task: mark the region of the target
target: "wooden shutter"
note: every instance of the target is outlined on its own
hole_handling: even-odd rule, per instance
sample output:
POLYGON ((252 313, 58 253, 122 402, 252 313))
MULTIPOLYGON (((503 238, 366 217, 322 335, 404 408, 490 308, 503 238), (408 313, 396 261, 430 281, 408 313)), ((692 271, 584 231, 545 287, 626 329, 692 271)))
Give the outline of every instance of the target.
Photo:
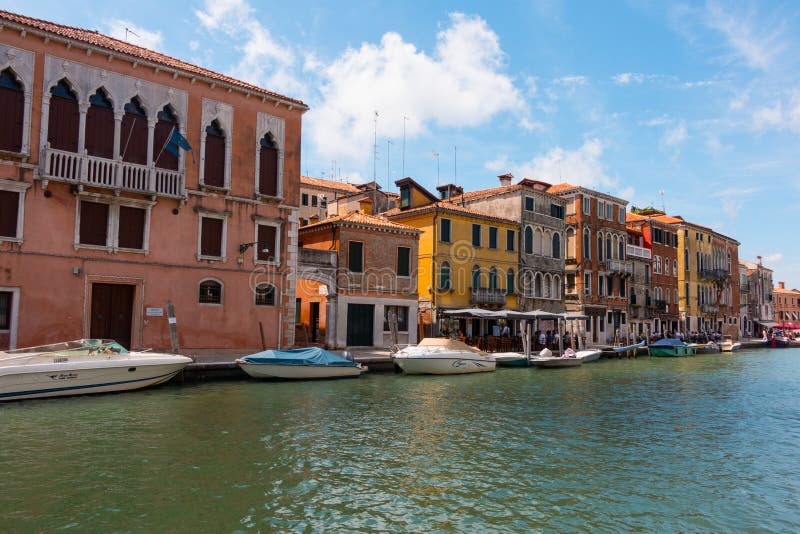
POLYGON ((205 185, 221 188, 225 186, 225 138, 210 134, 206 136, 204 176, 203 180, 205 185))
POLYGON ((4 118, 4 127, 0 129, 0 150, 4 150, 12 152, 20 152, 22 147, 24 107, 24 91, 0 87, 0 113, 4 118))
POLYGON ((144 248, 144 236, 146 216, 146 209, 123 206, 120 206, 118 244, 119 248, 127 248, 140 250, 144 248))
POLYGON ((276 261, 279 256, 279 252, 276 248, 276 227, 265 225, 259 225, 258 228, 257 259, 261 261, 276 261), (266 246, 268 253, 264 254, 263 250, 266 246))
POLYGON ((222 245, 223 219, 204 217, 202 219, 201 246, 201 256, 222 257, 222 245))
POLYGON ((277 196, 278 192, 278 152, 276 148, 261 146, 260 151, 259 186, 259 192, 264 195, 277 196))
POLYGON ((396 276, 410 276, 410 248, 406 247, 398 247, 398 261, 396 276))
POLYGON ((79 118, 79 112, 77 100, 53 95, 50 100, 48 123, 48 141, 52 148, 62 150, 73 152, 77 152, 78 148, 79 118))
POLYGON ((154 133, 153 152, 153 157, 156 158, 155 166, 163 169, 178 170, 178 157, 166 150, 165 145, 168 138, 172 134, 173 127, 177 127, 177 124, 168 121, 160 120, 156 124, 154 133))
POLYGON ((95 156, 111 159, 114 157, 114 114, 113 109, 96 105, 91 105, 88 110, 86 120, 85 145, 88 155, 95 156))
POLYGON ((147 148, 148 132, 147 117, 138 114, 126 112, 123 117, 121 131, 120 150, 123 161, 143 165, 147 165, 147 148))
POLYGON ((17 238, 17 229, 19 198, 20 193, 16 192, 0 190, 0 236, 17 238))
POLYGON ((363 243, 354 241, 350 241, 348 244, 348 267, 350 272, 363 272, 363 243))
POLYGON ((10 326, 11 312, 13 300, 13 294, 10 292, 0 292, 0 330, 9 330, 10 326))
POLYGON ((107 246, 107 227, 108 221, 109 205, 85 201, 81 201, 80 208, 80 243, 88 245, 107 246))

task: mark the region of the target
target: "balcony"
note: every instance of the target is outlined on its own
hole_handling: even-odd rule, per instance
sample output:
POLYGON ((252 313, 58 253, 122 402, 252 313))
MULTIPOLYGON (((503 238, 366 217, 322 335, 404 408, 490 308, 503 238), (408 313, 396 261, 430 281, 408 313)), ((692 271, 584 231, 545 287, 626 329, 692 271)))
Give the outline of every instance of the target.
POLYGON ((493 289, 489 288, 471 288, 470 304, 478 306, 484 305, 489 306, 501 306, 505 305, 506 299, 506 291, 498 288, 493 289))
POLYGON ((724 269, 701 269, 699 273, 701 278, 709 280, 716 281, 723 280, 729 276, 728 270, 724 269))
POLYGON ((88 186, 112 190, 116 192, 124 191, 147 195, 174 198, 185 198, 185 176, 182 172, 120 161, 55 149, 46 146, 43 153, 41 175, 44 181, 51 180, 84 186, 88 186))
POLYGON ((305 266, 320 268, 335 268, 337 265, 337 252, 335 251, 323 250, 300 247, 299 252, 298 263, 305 266))
POLYGON ((641 259, 648 260, 652 259, 652 254, 651 250, 646 248, 637 246, 636 245, 626 244, 626 251, 628 258, 636 258, 641 259))
POLYGON ((632 262, 627 260, 611 259, 607 259, 605 263, 605 268, 606 272, 628 276, 633 275, 633 266, 632 262))
POLYGON ((701 307, 701 312, 705 314, 717 314, 719 310, 720 309, 716 306, 711 304, 702 304, 701 307))

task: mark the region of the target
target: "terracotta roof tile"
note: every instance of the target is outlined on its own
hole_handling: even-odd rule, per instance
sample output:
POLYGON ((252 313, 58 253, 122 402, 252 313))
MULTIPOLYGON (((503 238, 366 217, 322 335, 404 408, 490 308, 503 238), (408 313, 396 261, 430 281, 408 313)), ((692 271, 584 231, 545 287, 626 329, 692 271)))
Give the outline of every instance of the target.
POLYGON ((349 223, 361 226, 366 226, 406 232, 420 233, 420 230, 414 227, 394 222, 389 220, 382 216, 368 214, 358 211, 353 211, 343 215, 333 216, 319 222, 301 227, 300 232, 328 224, 344 224, 349 223))
POLYGON ((279 94, 240 80, 209 70, 152 50, 142 47, 93 31, 59 24, 6 11, 0 9, 0 21, 22 25, 38 30, 51 33, 62 37, 105 49, 119 54, 123 54, 199 76, 205 77, 250 91, 294 104, 303 109, 308 109, 302 101, 279 94))
POLYGON ((356 193, 360 191, 355 185, 347 183, 305 176, 301 176, 300 179, 301 185, 304 185, 323 188, 335 189, 349 193, 356 193))

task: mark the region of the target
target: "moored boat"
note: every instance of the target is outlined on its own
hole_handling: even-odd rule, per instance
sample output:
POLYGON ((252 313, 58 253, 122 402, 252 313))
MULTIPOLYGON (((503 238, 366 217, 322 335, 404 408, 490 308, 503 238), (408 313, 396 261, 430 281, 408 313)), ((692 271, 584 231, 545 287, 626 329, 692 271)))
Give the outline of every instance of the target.
POLYGON ((460 341, 443 338, 425 338, 418 345, 406 347, 392 355, 394 361, 406 374, 460 374, 495 371, 496 362, 492 356, 460 341))
POLYGON ((637 343, 624 346, 613 347, 613 351, 615 352, 617 356, 622 355, 631 355, 631 353, 635 356, 639 348, 643 347, 645 344, 645 339, 637 343))
POLYGON ((716 353, 720 352, 720 345, 712 341, 710 341, 706 343, 695 343, 689 344, 689 347, 693 348, 696 354, 705 354, 716 353))
POLYGON ((579 359, 584 363, 595 361, 599 359, 602 353, 601 349, 587 349, 575 353, 575 357, 579 359))
POLYGON ((547 368, 555 368, 574 367, 582 365, 583 361, 581 358, 578 358, 576 353, 570 349, 566 350, 562 356, 553 356, 551 351, 548 349, 543 349, 538 356, 531 359, 532 364, 538 367, 547 368))
POLYGON ((310 347, 290 350, 269 350, 246 356, 235 361, 240 368, 253 378, 307 379, 357 377, 365 370, 363 366, 352 360, 347 359, 317 347, 310 347))
POLYGON ((523 353, 511 352, 504 353, 494 353, 492 354, 497 366, 508 367, 526 367, 530 365, 529 359, 523 353))
POLYGON ((667 357, 692 355, 695 354, 695 350, 688 344, 675 338, 664 338, 662 339, 650 344, 648 348, 650 356, 667 357))
POLYGON ((785 335, 784 335, 782 331, 775 331, 767 338, 765 342, 767 347, 774 348, 784 348, 792 346, 792 339, 785 335))
POLYGON ((67 342, 0 352, 0 400, 14 400, 133 390, 151 386, 168 381, 193 360, 184 356, 143 351, 130 352, 113 340, 83 339, 67 342))
POLYGON ((740 349, 742 345, 740 342, 734 342, 731 336, 724 336, 722 341, 719 344, 720 350, 723 352, 734 352, 740 349))

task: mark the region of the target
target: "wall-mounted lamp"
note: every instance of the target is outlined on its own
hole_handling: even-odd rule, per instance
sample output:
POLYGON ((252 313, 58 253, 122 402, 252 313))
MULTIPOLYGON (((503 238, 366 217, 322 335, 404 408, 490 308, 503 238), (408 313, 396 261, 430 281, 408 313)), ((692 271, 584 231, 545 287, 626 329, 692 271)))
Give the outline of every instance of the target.
POLYGON ((81 268, 79 267, 73 267, 73 268, 72 272, 74 276, 80 276, 81 272, 81 268))
POLYGON ((260 244, 264 247, 259 251, 264 254, 268 254, 269 250, 266 243, 254 242, 249 243, 243 243, 239 245, 239 253, 244 254, 250 247, 255 246, 260 244))

